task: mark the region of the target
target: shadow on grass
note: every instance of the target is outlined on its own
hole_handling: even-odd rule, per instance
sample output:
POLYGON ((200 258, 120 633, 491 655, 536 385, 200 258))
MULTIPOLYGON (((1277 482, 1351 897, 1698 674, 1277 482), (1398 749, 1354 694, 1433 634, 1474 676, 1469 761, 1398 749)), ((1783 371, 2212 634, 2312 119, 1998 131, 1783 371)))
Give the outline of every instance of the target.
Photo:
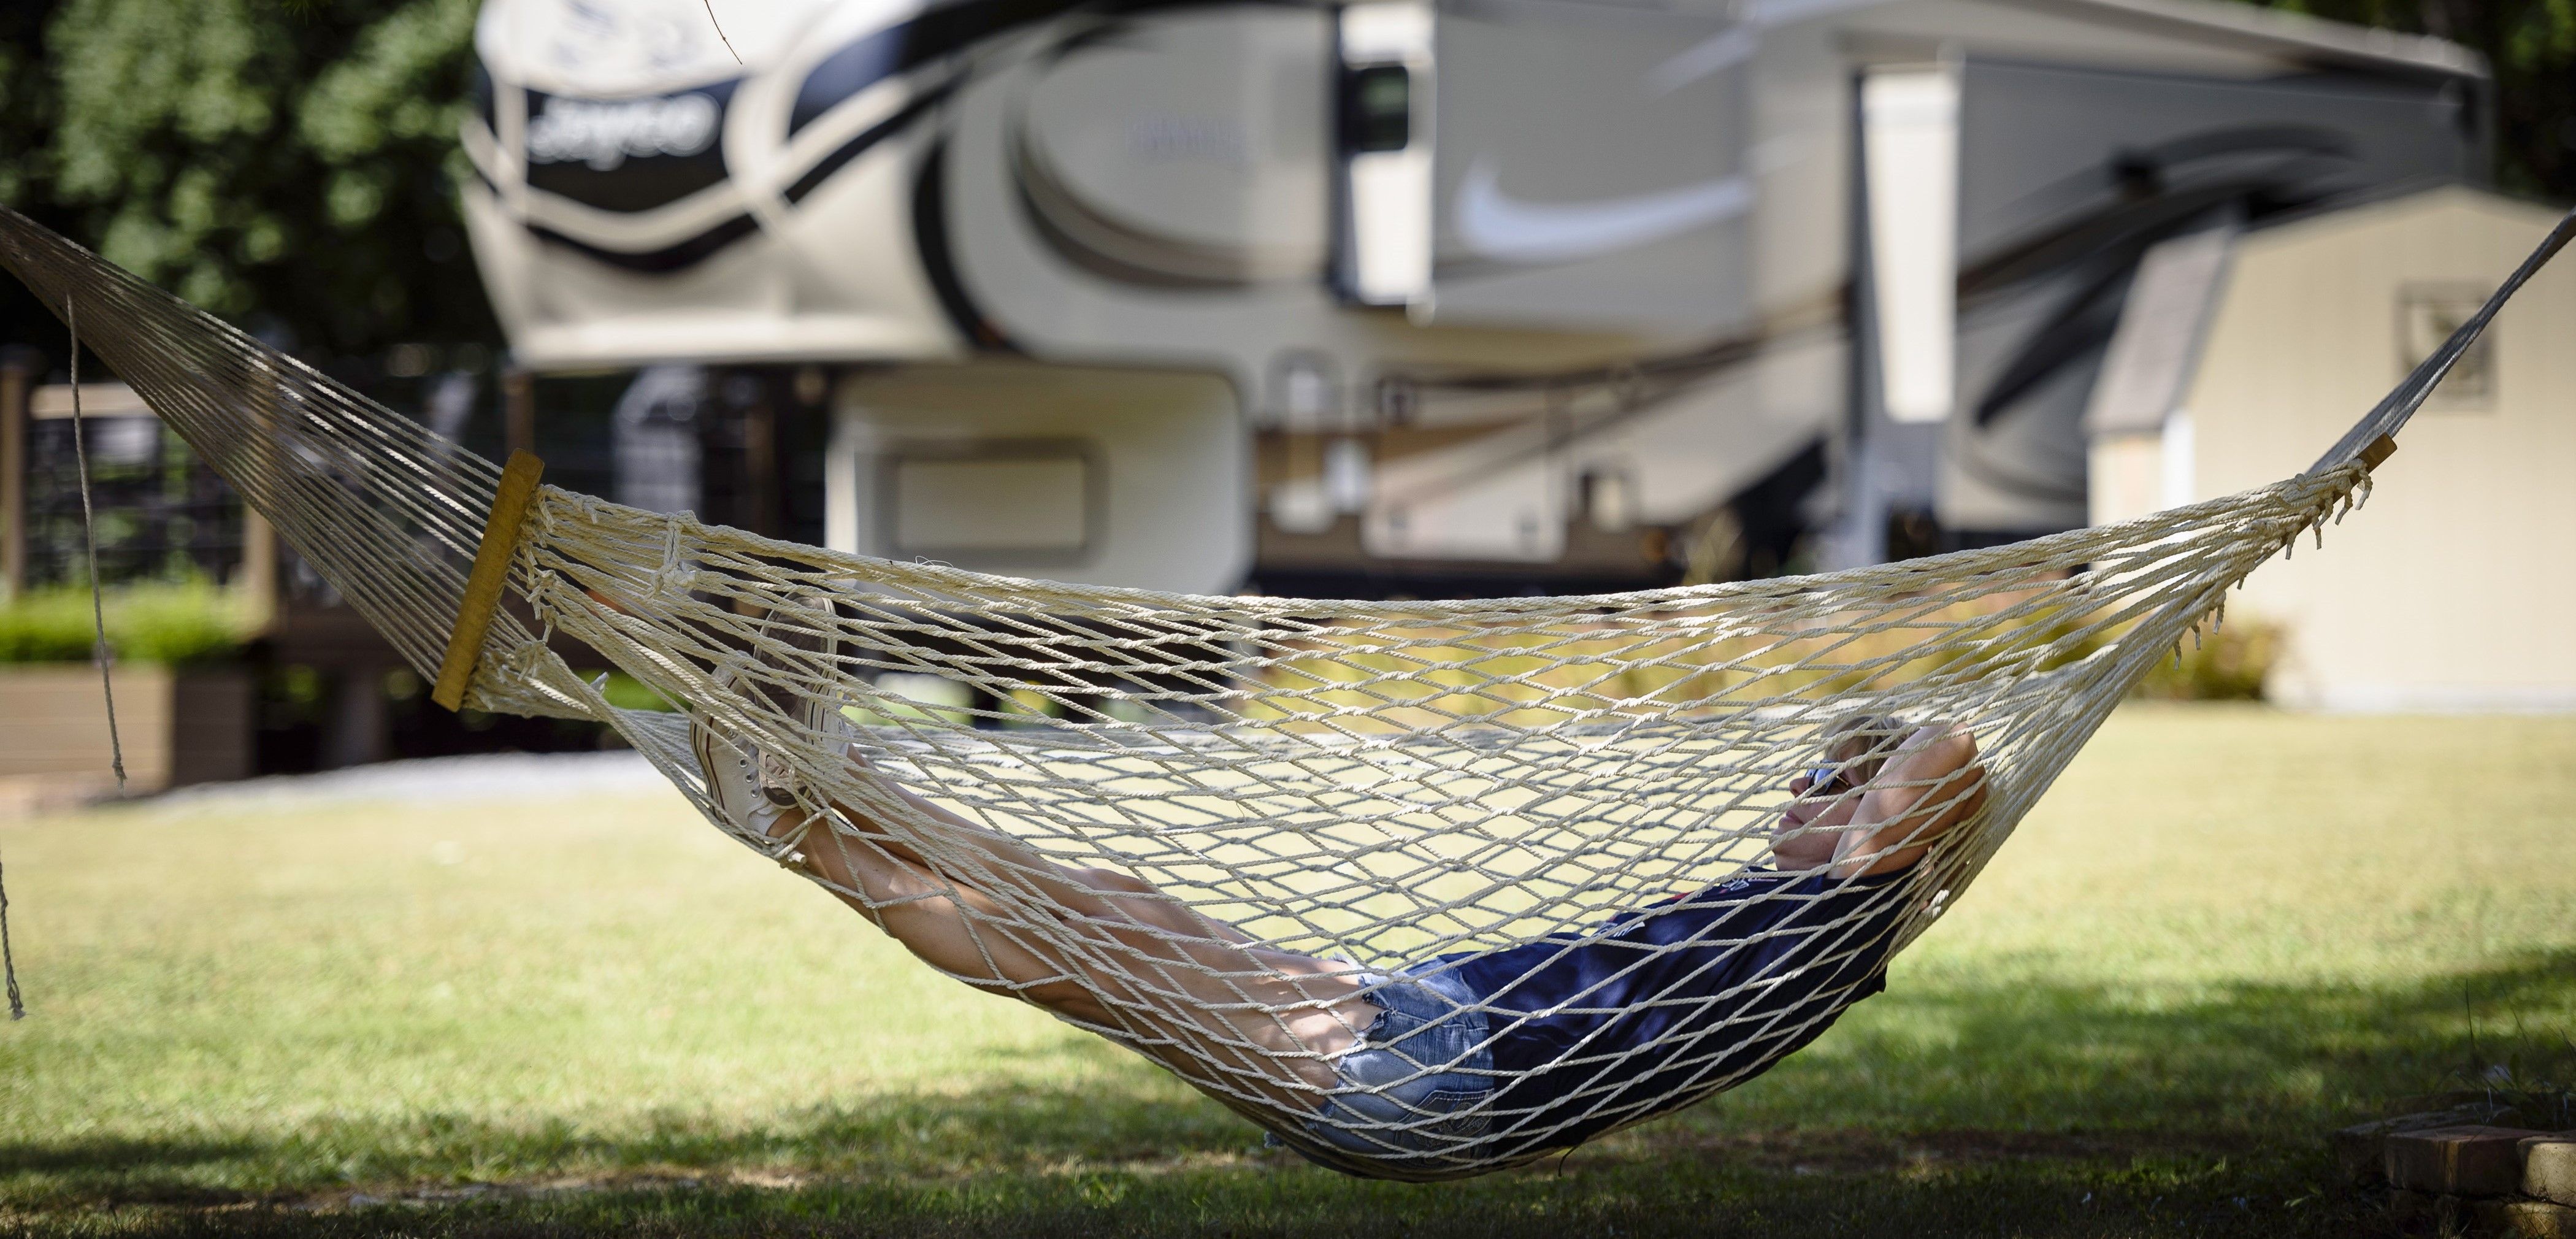
POLYGON ((237 1235, 308 1239, 336 1236, 942 1236, 1175 1235, 1204 1236, 1401 1235, 1409 1239, 1506 1239, 1518 1236, 2121 1236, 2142 1234, 2351 1236, 2376 1234, 2376 1202, 2355 1191, 2318 1191, 2312 1160, 2139 1159, 2123 1164, 2051 1161, 1841 1174, 1779 1173, 1733 1163, 1668 1158, 1646 1161, 1608 1160, 1494 1175, 1462 1184, 1424 1186, 1361 1182, 1307 1167, 1276 1164, 1171 1170, 1079 1169, 1050 1174, 1010 1173, 941 1181, 839 1180, 786 1188, 680 1182, 394 1203, 347 1196, 315 1208, 260 1203, 225 1209, 127 1208, 0 1217, 0 1231, 31 1235, 237 1235))
POLYGON ((1980 982, 1953 974, 1918 974, 1853 1012, 1826 1039, 1754 1084, 1686 1114, 1683 1124, 1835 1125, 1899 1131, 1953 1126, 1985 1129, 2168 1132, 2206 1138, 2263 1138, 2341 1124, 2395 1096, 2448 1087, 2461 1073, 2511 1063, 2519 1074, 2565 1079, 2576 1071, 2576 950, 2520 954, 2483 969, 2400 985, 2299 986, 2243 983, 2214 988, 2197 1001, 2155 1003, 2109 986, 2026 981, 1980 982))
MULTIPOLYGON (((2560 950, 2404 987, 2233 986, 2192 1002, 2152 1006, 2109 989, 1922 972, 1853 1015, 1825 1040, 1745 1090, 1532 1169, 1456 1185, 1418 1187, 1353 1181, 1259 1148, 1257 1132, 1209 1101, 1181 1100, 1142 1064, 1086 1074, 1085 1089, 995 1088, 843 1099, 744 1128, 675 1114, 645 1125, 598 1132, 539 1115, 518 1123, 436 1114, 316 1123, 288 1133, 209 1132, 166 1139, 94 1139, 0 1145, 0 1225, 72 1233, 849 1233, 1381 1233, 1725 1233, 1859 1234, 2368 1233, 2368 1202, 2332 1183, 2320 1137, 2388 1096, 2426 1090, 2477 1061, 2569 1072, 2568 1012, 2576 1010, 2576 953, 2560 950), (371 1196, 415 1201, 364 1208, 371 1196)), ((1088 1042, 1074 1053, 1126 1064, 1122 1050, 1088 1042)))

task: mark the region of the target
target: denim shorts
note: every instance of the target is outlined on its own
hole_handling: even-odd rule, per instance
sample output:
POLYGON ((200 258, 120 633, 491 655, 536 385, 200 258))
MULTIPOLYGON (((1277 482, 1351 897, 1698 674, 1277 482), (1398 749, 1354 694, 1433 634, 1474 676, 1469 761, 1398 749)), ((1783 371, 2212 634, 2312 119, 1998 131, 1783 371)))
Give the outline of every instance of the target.
POLYGON ((1354 1046, 1333 1061, 1340 1083, 1306 1127, 1319 1140, 1349 1152, 1376 1157, 1461 1155, 1493 1125, 1484 1103, 1495 1090, 1487 1018, 1477 1007, 1482 998, 1448 968, 1428 975, 1397 975, 1365 997, 1382 1010, 1354 1046))

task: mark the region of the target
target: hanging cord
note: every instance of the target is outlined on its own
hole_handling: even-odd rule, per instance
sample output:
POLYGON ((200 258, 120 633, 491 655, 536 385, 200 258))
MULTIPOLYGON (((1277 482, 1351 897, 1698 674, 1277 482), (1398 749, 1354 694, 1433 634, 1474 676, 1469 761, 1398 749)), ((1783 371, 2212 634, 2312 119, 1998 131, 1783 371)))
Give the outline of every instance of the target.
MULTIPOLYGON (((70 336, 70 380, 74 447, 86 538, 89 576, 93 600, 94 656, 100 670, 110 736, 112 765, 120 796, 125 791, 127 780, 114 708, 109 647, 104 633, 103 590, 99 574, 94 513, 86 461, 85 434, 79 373, 80 347, 74 301, 65 298, 65 319, 70 336)), ((14 951, 7 925, 8 902, 4 882, 0 882, 0 982, 4 982, 12 1021, 26 1018, 23 997, 14 969, 14 951)))
POLYGON ((81 405, 79 369, 80 346, 73 300, 65 297, 65 316, 70 335, 70 378, 74 445, 84 519, 95 632, 94 656, 100 671, 111 742, 112 765, 120 797, 126 791, 127 775, 123 763, 110 674, 111 653, 103 628, 103 589, 99 573, 94 514, 87 466, 81 405))
POLYGON ((7 925, 8 902, 5 891, 5 882, 0 882, 0 975, 5 975, 5 985, 11 1020, 23 1020, 26 1014, 20 987, 14 971, 14 957, 7 925))
POLYGON ((730 54, 732 54, 739 64, 743 63, 738 53, 732 46, 729 39, 722 30, 720 23, 716 19, 712 7, 712 0, 705 0, 707 12, 713 25, 730 54))

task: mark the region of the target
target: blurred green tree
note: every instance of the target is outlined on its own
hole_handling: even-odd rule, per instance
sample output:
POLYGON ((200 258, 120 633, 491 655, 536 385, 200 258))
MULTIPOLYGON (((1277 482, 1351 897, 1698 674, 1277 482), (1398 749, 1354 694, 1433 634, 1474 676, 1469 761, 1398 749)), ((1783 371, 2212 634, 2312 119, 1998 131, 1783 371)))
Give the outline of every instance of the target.
POLYGON ((2564 204, 2576 200, 2576 0, 2249 0, 2259 5, 2361 25, 2444 38, 2475 50, 2487 59, 2494 83, 2494 179, 2499 188, 2564 204))
MULTIPOLYGON (((0 102, 14 122, 0 133, 0 199, 36 214, 128 268, 311 358, 374 354, 396 340, 497 340, 497 330, 465 245, 454 185, 468 171, 455 137, 466 106, 475 0, 19 0, 0 28, 0 102)), ((59 329, 43 322, 3 322, 10 336, 45 345, 59 329)))
MULTIPOLYGON (((46 53, 45 32, 56 7, 53 0, 24 0, 0 6, 0 115, 8 122, 0 125, 0 202, 68 234, 79 235, 78 227, 54 199, 50 155, 59 111, 58 86, 46 53)), ((0 277, 0 346, 60 338, 31 296, 13 280, 0 277)))

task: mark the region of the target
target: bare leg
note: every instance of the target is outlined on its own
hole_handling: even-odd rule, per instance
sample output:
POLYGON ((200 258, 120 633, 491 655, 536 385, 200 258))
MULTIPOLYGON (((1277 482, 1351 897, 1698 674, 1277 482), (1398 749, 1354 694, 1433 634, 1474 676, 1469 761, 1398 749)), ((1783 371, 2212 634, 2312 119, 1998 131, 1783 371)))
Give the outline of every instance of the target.
POLYGON ((781 822, 781 838, 802 830, 803 865, 925 962, 971 983, 997 988, 1070 1019, 1120 1033, 1189 1080, 1303 1109, 1314 1108, 1336 1079, 1327 1057, 1350 1047, 1378 1013, 1348 966, 1254 946, 1235 928, 1200 916, 1142 881, 1113 871, 1061 867, 1018 843, 878 779, 870 785, 939 824, 955 847, 927 857, 860 808, 836 802, 837 818, 781 822), (1038 933, 1028 922, 1046 916, 1064 933, 1038 933))
MULTIPOLYGON (((822 812, 791 771, 700 726, 691 736, 712 793, 737 826, 793 842, 803 867, 926 962, 972 984, 1002 990, 1067 1018, 1118 1036, 1209 1091, 1313 1109, 1337 1077, 1326 1057, 1348 1048, 1379 1014, 1351 967, 1259 947, 1241 933, 1122 873, 1060 866, 1008 836, 976 825, 877 776, 855 753, 848 769, 861 777, 860 803, 832 802, 822 812)), ((791 714, 810 731, 831 734, 836 724, 825 704, 779 688, 771 680, 831 680, 833 603, 817 595, 798 597, 773 612, 751 657, 766 671, 735 686, 791 714)))

